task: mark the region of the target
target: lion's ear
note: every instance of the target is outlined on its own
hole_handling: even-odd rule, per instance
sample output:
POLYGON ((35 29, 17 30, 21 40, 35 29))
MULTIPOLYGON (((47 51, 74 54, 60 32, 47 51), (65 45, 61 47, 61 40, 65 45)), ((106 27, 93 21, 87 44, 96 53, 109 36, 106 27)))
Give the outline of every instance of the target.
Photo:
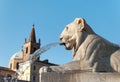
POLYGON ((85 20, 82 18, 77 18, 76 17, 75 22, 80 25, 80 30, 83 30, 85 26, 84 22, 85 24, 85 20))

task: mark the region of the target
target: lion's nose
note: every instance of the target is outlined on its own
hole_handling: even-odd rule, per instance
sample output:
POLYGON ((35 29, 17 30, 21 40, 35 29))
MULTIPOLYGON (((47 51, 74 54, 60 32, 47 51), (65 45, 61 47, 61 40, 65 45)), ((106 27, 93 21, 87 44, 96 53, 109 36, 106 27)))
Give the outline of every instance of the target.
POLYGON ((64 37, 60 36, 60 40, 64 39, 62 38, 64 37))

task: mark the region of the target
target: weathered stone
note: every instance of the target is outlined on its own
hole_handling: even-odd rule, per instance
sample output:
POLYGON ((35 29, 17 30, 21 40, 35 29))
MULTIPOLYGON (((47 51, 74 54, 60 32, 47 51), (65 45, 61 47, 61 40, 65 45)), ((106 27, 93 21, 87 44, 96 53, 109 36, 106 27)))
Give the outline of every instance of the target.
POLYGON ((90 71, 103 72, 114 72, 112 71, 120 72, 120 46, 114 44, 106 40, 95 33, 91 28, 85 21, 83 18, 76 18, 73 22, 67 25, 63 31, 60 36, 60 39, 62 43, 68 50, 72 49, 73 51, 73 62, 57 67, 49 67, 54 71, 59 71, 76 70, 90 71))
POLYGON ((91 72, 80 72, 74 71, 76 72, 68 72, 62 73, 52 72, 42 73, 40 79, 41 79, 40 82, 120 82, 120 74, 118 73, 99 73, 95 72, 97 73, 93 72, 95 73, 91 72))
MULTIPOLYGON (((112 43, 106 40, 95 33, 91 28, 85 21, 83 18, 76 18, 73 22, 67 25, 63 31, 60 36, 61 42, 65 45, 66 49, 72 49, 73 51, 73 61, 79 61, 80 63, 79 68, 80 66, 80 70, 88 70, 100 72, 101 71, 111 72, 114 71, 120 72, 120 63, 119 65, 120 59, 120 48, 119 46, 112 43)), ((73 64, 72 66, 74 66, 73 64)))
POLYGON ((56 66, 44 67, 40 69, 41 81, 39 82, 120 82, 120 60, 120 46, 119 46, 108 41, 95 33, 91 28, 86 22, 83 18, 76 18, 73 22, 67 25, 63 31, 60 36, 61 44, 63 44, 66 48, 68 50, 73 50, 73 61, 67 64, 62 65, 60 66, 56 66), (52 71, 48 71, 48 69, 50 70, 52 71), (47 77, 47 79, 44 78, 47 77), (97 73, 98 72, 100 73, 97 73))

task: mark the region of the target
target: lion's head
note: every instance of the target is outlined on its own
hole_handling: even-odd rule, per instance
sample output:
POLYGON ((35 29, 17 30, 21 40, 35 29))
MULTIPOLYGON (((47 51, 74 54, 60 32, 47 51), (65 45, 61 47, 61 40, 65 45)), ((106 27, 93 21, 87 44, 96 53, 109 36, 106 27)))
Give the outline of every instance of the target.
POLYGON ((84 40, 87 35, 95 32, 88 26, 90 25, 87 25, 87 24, 83 18, 76 18, 74 21, 66 26, 60 36, 60 39, 62 43, 63 43, 67 50, 70 50, 74 48, 74 50, 77 50, 84 40))

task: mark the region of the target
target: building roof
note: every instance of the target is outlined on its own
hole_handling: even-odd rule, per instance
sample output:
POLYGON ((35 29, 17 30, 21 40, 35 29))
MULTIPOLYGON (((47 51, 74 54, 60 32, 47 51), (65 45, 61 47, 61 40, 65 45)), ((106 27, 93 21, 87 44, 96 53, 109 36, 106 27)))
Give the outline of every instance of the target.
POLYGON ((34 42, 36 42, 36 37, 35 33, 34 24, 33 26, 30 34, 29 41, 34 42))
POLYGON ((52 63, 48 61, 48 59, 41 61, 35 61, 38 62, 50 65, 58 66, 58 64, 52 63))
POLYGON ((12 72, 16 72, 8 68, 4 67, 1 67, 0 65, 0 70, 8 71, 12 72))
POLYGON ((10 59, 10 60, 17 59, 22 59, 24 54, 22 49, 21 51, 20 49, 20 51, 14 54, 10 59))

